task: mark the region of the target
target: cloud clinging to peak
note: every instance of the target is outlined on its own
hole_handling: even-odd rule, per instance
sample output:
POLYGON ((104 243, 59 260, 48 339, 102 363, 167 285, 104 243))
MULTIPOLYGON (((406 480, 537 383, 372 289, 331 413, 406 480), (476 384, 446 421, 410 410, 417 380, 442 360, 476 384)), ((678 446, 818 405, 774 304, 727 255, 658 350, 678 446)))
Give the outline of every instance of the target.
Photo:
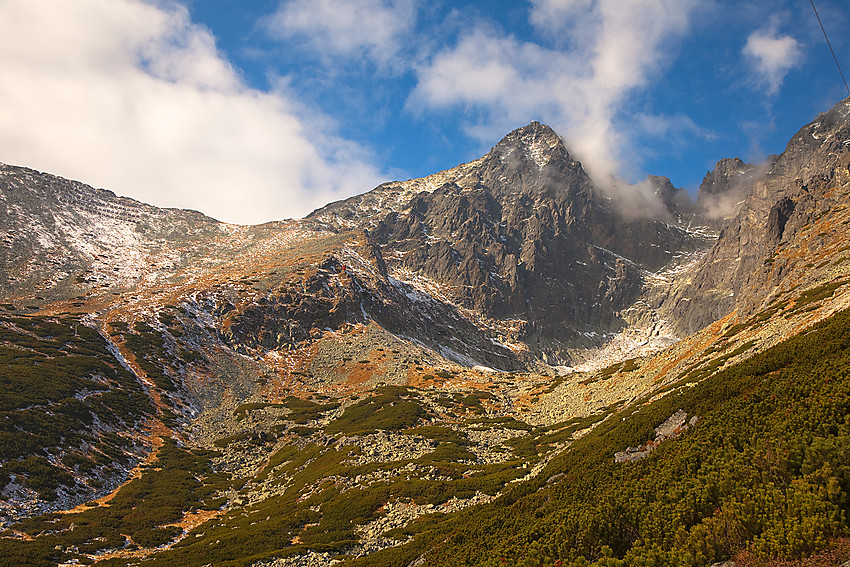
POLYGON ((67 3, 48 0, 5 0, 0 3, 0 108, 15 110, 0 113, 0 159, 8 163, 33 167, 110 189, 156 205, 195 208, 228 222, 253 223, 302 215, 332 199, 344 197, 376 185, 381 177, 361 148, 319 128, 306 126, 302 109, 283 91, 264 92, 248 87, 216 47, 215 39, 206 28, 193 24, 186 8, 176 3, 149 3, 137 0, 76 0, 67 3))

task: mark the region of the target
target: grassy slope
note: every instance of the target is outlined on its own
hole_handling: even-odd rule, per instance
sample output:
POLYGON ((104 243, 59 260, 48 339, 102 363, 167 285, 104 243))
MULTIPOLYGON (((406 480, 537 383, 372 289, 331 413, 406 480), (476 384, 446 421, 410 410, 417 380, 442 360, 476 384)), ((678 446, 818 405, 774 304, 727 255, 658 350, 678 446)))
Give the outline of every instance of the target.
POLYGON ((464 512, 422 530, 410 545, 350 562, 354 565, 404 565, 424 551, 428 565, 584 565, 588 560, 599 565, 635 564, 640 565, 705 565, 746 549, 761 557, 801 557, 827 544, 831 537, 848 533, 847 514, 850 471, 850 313, 842 312, 807 332, 632 413, 615 415, 554 460, 537 480, 518 487, 493 504, 464 512), (700 417, 698 424, 678 440, 665 442, 645 460, 629 464, 614 464, 613 453, 653 438, 653 429, 679 408, 700 417), (547 484, 556 473, 564 475, 547 484))
MULTIPOLYGON (((425 516, 388 535, 411 540, 404 545, 345 562, 349 565, 406 565, 423 554, 429 565, 553 565, 586 564, 705 565, 747 549, 759 557, 794 557, 806 555, 848 532, 846 516, 850 476, 850 312, 843 312, 805 333, 686 388, 673 388, 665 398, 612 416, 558 457, 535 479, 506 489, 507 493, 494 503, 453 514, 425 516), (665 442, 645 459, 631 464, 614 464, 613 453, 654 438, 653 429, 680 408, 701 419, 679 439, 665 442)), ((466 440, 456 432, 433 425, 408 430, 440 442, 439 448, 418 462, 440 469, 443 480, 399 479, 346 491, 327 479, 407 466, 406 462, 357 466, 345 465, 350 449, 332 445, 284 446, 261 472, 257 482, 285 483, 289 488, 263 502, 225 512, 196 530, 204 535, 189 538, 142 564, 185 565, 247 565, 257 559, 300 553, 307 549, 344 552, 356 536, 356 525, 378 517, 383 502, 398 500, 439 503, 453 495, 467 497, 479 489, 492 495, 518 474, 516 462, 487 466, 471 477, 461 474, 470 467, 452 462, 466 455, 466 440), (301 497, 312 486, 312 497, 301 497)), ((223 502, 214 496, 230 482, 211 473, 205 456, 167 446, 159 464, 125 488, 112 505, 77 515, 43 517, 15 526, 35 540, 0 539, 4 557, 29 558, 25 564, 38 564, 122 545, 148 546, 171 541, 179 534, 167 525, 192 509, 215 509, 223 502), (124 505, 152 511, 125 517, 124 505), (167 507, 159 498, 170 494, 167 507)), ((414 423, 398 408, 420 403, 414 390, 386 389, 350 407, 325 429, 406 430, 414 423)), ((561 431, 535 430, 524 441, 534 454, 561 431)), ((297 414, 328 410, 324 405, 289 400, 285 405, 297 414)), ((125 558, 108 562, 118 565, 135 564, 138 559, 125 558)), ((244 414, 260 409, 239 407, 244 414)))
POLYGON ((48 566, 75 560, 85 564, 92 563, 85 554, 117 548, 155 547, 171 541, 183 531, 173 525, 191 511, 215 509, 222 503, 210 497, 218 490, 227 486, 228 478, 210 473, 208 453, 203 451, 189 451, 178 447, 174 441, 166 440, 155 461, 141 477, 123 486, 109 504, 95 507, 71 514, 48 514, 16 524, 14 529, 31 539, 25 540, 8 532, 0 532, 0 566, 48 566))

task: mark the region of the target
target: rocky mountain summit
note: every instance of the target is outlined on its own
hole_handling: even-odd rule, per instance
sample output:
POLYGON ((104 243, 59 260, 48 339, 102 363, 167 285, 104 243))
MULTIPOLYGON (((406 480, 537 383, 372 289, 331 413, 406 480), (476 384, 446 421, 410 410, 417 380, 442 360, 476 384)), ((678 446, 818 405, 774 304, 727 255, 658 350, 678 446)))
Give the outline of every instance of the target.
POLYGON ((657 216, 631 216, 618 208, 618 204, 591 180, 554 131, 542 124, 533 123, 508 134, 487 155, 475 161, 420 180, 387 184, 369 193, 318 210, 305 219, 336 230, 364 229, 379 249, 390 276, 414 286, 427 282, 438 288, 449 302, 481 315, 507 330, 520 324, 522 331, 511 340, 524 343, 532 354, 554 364, 570 362, 570 352, 599 342, 593 338, 618 330, 625 325, 621 311, 634 304, 642 292, 646 272, 659 271, 681 255, 707 247, 706 234, 686 228, 675 220, 684 193, 655 177, 660 192, 657 216), (379 203, 390 212, 375 210, 379 203))

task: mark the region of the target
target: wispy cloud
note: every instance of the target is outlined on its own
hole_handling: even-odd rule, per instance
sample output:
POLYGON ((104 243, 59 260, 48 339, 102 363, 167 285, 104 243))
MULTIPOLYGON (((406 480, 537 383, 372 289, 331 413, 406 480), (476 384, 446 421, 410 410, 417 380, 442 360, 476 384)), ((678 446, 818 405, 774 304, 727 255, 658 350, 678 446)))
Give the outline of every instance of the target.
POLYGON ((332 199, 345 197, 376 185, 382 178, 363 149, 334 135, 332 129, 305 124, 303 109, 282 89, 265 93, 248 87, 219 51, 209 31, 192 23, 187 10, 179 4, 162 2, 152 4, 136 0, 76 0, 70 3, 47 0, 6 0, 0 4, 0 109, 0 161, 30 166, 81 180, 158 205, 196 208, 225 221, 249 223, 302 215, 332 199))
POLYGON ((533 8, 529 18, 531 23, 539 29, 557 33, 563 32, 566 28, 570 28, 573 33, 584 26, 571 26, 571 22, 580 22, 582 17, 593 11, 594 5, 594 0, 530 0, 533 8))
POLYGON ((270 34, 277 39, 303 41, 308 51, 322 58, 342 58, 350 59, 366 57, 381 66, 395 66, 395 60, 416 23, 417 7, 415 0, 283 0, 275 13, 265 19, 263 25, 270 34))
POLYGON ((776 94, 788 72, 801 64, 803 55, 801 47, 796 39, 786 34, 779 35, 776 23, 774 21, 769 27, 752 32, 749 37, 743 49, 743 53, 749 62, 756 76, 756 83, 770 95, 776 94))
POLYGON ((423 105, 427 107, 471 106, 484 114, 484 118, 468 125, 471 133, 488 134, 517 125, 517 121, 539 118, 549 123, 565 136, 571 148, 588 168, 600 178, 619 172, 629 146, 618 123, 627 107, 630 93, 647 85, 669 57, 670 44, 687 32, 696 0, 654 0, 647 2, 612 0, 533 0, 529 19, 544 35, 566 39, 562 42, 524 42, 497 34, 480 25, 460 39, 456 45, 439 53, 417 69, 418 84, 411 97, 410 106, 423 105))

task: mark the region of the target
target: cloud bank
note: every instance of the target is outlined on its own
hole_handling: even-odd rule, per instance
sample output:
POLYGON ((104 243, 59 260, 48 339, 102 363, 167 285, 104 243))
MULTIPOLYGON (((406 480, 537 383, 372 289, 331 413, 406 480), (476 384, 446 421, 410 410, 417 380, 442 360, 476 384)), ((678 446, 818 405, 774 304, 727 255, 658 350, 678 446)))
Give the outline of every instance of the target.
POLYGON ((50 0, 3 0, 0 4, 0 109, 0 160, 32 167, 102 186, 156 205, 195 208, 227 222, 253 223, 301 215, 334 199, 345 197, 377 185, 383 178, 362 148, 331 134, 308 127, 302 110, 284 90, 264 92, 249 88, 217 49, 210 31, 192 23, 187 8, 175 3, 147 3, 137 0, 76 0, 67 3, 50 0))

